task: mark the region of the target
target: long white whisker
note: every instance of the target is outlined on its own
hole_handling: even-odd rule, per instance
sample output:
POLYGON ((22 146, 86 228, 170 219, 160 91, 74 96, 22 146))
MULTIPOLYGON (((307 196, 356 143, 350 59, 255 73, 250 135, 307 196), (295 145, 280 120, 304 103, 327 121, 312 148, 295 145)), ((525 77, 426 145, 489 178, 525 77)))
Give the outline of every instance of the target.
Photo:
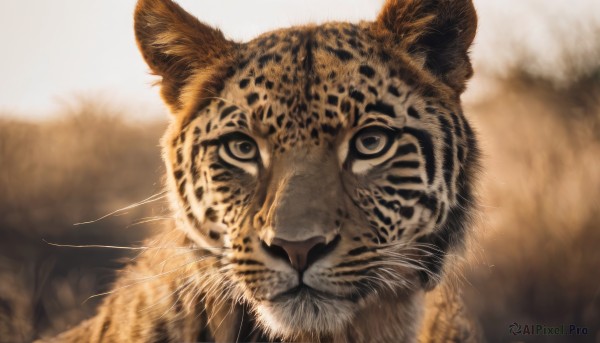
POLYGON ((95 223, 99 221, 122 212, 132 209, 139 206, 159 200, 167 196, 166 195, 167 191, 164 191, 153 195, 141 201, 125 207, 114 211, 103 216, 97 219, 85 222, 75 223, 74 226, 78 226, 95 223))

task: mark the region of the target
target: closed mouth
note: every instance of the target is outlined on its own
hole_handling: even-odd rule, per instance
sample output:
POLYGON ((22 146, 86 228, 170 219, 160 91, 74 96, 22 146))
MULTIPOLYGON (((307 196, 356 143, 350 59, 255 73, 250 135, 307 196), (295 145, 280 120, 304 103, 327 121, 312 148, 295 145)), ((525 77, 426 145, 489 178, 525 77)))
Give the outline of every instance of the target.
POLYGON ((277 303, 292 301, 301 301, 305 300, 316 301, 346 301, 355 302, 362 298, 362 294, 353 294, 342 296, 318 290, 303 283, 300 283, 299 285, 288 290, 278 294, 270 300, 270 302, 277 303))
POLYGON ((270 302, 283 302, 292 300, 297 299, 306 299, 308 298, 316 300, 323 300, 327 299, 338 298, 337 296, 324 292, 320 291, 309 286, 301 282, 299 285, 281 293, 275 296, 270 302))

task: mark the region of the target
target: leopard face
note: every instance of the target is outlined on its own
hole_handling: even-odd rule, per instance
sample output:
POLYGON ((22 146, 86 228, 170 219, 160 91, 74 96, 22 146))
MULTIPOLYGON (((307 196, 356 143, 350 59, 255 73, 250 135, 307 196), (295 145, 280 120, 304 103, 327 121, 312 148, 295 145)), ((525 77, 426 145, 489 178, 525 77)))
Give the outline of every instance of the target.
POLYGON ((244 44, 226 41, 220 32, 200 23, 170 1, 141 1, 136 12, 136 32, 141 50, 152 69, 162 77, 162 94, 175 116, 163 142, 172 204, 181 227, 197 246, 211 251, 218 261, 214 271, 229 294, 250 307, 267 331, 278 337, 293 337, 302 333, 333 334, 349 323, 360 309, 397 294, 406 295, 434 287, 441 274, 447 252, 461 244, 473 201, 471 186, 477 164, 474 134, 461 110, 459 96, 471 71, 466 51, 473 37, 475 16, 469 1, 443 5, 455 11, 444 11, 426 5, 427 1, 388 2, 376 23, 336 23, 292 28, 268 33, 244 44), (428 33, 438 24, 451 32, 441 38, 428 33))

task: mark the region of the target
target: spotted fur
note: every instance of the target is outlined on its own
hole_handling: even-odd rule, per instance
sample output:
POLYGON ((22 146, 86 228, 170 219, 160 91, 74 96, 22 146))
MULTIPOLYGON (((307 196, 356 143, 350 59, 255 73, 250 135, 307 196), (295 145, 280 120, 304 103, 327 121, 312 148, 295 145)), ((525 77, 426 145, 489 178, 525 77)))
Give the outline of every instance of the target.
POLYGON ((420 334, 422 341, 473 340, 473 329, 464 330, 459 296, 442 297, 455 306, 428 305, 427 297, 448 294, 441 283, 449 254, 459 254, 474 206, 473 183, 477 168, 476 138, 461 109, 459 97, 472 72, 467 52, 475 34, 476 16, 470 0, 388 0, 376 22, 311 24, 267 33, 247 43, 228 42, 219 31, 201 23, 169 0, 140 0, 137 7, 135 28, 141 52, 153 71, 162 78, 161 91, 174 117, 163 141, 168 187, 176 223, 174 228, 127 269, 95 317, 61 336, 60 341, 75 341, 88 336, 92 342, 119 341, 237 341, 289 340, 308 341, 415 341, 420 334), (304 242, 320 238, 301 263, 276 245, 278 241, 304 242), (382 150, 372 155, 364 145, 381 143, 382 150))

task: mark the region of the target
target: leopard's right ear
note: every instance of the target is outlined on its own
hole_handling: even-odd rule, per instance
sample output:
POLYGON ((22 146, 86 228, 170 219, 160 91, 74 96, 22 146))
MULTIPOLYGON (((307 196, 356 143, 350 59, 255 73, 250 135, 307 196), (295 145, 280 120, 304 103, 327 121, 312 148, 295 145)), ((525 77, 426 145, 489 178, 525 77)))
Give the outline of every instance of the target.
POLYGON ((219 30, 202 23, 171 0, 139 0, 136 7, 134 18, 134 27, 138 46, 146 62, 154 74, 162 77, 161 86, 161 94, 172 111, 176 111, 182 108, 181 94, 183 88, 192 76, 200 73, 208 74, 218 61, 228 54, 234 43, 227 40, 219 30))

